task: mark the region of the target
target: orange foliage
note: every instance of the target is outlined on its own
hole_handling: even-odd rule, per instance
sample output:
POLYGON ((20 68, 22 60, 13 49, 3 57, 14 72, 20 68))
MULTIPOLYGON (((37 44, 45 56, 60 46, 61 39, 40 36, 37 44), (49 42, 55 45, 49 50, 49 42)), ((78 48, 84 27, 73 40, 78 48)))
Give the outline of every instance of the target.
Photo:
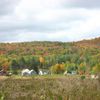
POLYGON ((2 63, 2 69, 5 71, 7 71, 9 67, 10 63, 11 62, 5 61, 6 62, 2 63))

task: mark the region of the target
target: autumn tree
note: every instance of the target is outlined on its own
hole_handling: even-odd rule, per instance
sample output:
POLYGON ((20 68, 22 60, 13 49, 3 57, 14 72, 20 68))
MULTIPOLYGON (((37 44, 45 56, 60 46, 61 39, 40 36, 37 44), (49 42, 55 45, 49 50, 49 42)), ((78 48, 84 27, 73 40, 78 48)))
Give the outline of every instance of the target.
POLYGON ((10 65, 10 61, 6 60, 2 63, 2 68, 6 73, 7 71, 8 70, 10 65))
POLYGON ((95 74, 100 73, 100 64, 96 64, 92 69, 92 73, 95 74))
POLYGON ((51 73, 60 74, 64 72, 65 70, 65 65, 63 64, 57 64, 53 66, 52 66, 50 70, 51 70, 51 73))
POLYGON ((81 63, 78 68, 79 75, 80 74, 85 74, 86 70, 86 63, 81 63))
POLYGON ((1 68, 0 69, 5 71, 5 72, 9 70, 9 67, 11 62, 7 57, 6 59, 3 55, 1 58, 0 56, 0 66, 1 68))
POLYGON ((42 57, 39 57, 40 67, 43 68, 45 63, 45 61, 44 57, 40 56, 42 57))

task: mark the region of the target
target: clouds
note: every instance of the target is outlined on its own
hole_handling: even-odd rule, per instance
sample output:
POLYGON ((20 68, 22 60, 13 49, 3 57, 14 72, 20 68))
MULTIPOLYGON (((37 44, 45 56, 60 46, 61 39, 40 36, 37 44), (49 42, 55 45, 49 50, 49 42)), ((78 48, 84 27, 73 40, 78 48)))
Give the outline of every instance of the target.
POLYGON ((54 41, 73 41, 82 39, 87 38, 91 38, 95 37, 100 36, 99 32, 100 26, 100 22, 99 18, 100 18, 99 0, 54 0, 10 0, 3 0, 2 3, 0 1, 0 5, 2 5, 2 9, 0 9, 0 42, 25 41, 43 40, 54 41))
POLYGON ((67 0, 65 5, 69 7, 73 7, 86 8, 100 8, 100 0, 67 0), (67 4, 67 2, 68 2, 68 3, 67 4))
POLYGON ((0 15, 2 15, 11 14, 14 10, 15 6, 19 3, 19 0, 0 0, 0 15))

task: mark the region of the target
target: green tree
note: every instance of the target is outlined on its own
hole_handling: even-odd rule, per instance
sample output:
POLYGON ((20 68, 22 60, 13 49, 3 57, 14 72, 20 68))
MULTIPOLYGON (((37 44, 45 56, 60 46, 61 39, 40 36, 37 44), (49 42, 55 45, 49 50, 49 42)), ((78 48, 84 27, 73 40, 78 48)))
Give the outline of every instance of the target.
POLYGON ((10 68, 10 71, 14 74, 18 74, 19 65, 17 61, 18 60, 12 60, 10 68))
POLYGON ((26 62, 24 58, 25 57, 22 57, 20 58, 18 64, 19 62, 20 69, 22 69, 26 68, 26 62))
POLYGON ((39 67, 38 69, 39 65, 39 62, 37 58, 33 57, 32 58, 30 62, 30 65, 31 69, 35 69, 34 70, 38 75, 39 71, 39 67))

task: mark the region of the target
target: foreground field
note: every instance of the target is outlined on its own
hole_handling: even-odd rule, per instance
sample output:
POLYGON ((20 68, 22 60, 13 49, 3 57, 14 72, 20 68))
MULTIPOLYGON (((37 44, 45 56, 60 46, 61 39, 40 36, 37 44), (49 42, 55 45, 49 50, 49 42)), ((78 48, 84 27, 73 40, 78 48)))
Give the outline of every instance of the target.
POLYGON ((35 77, 0 77, 0 100, 100 100, 100 82, 98 80, 86 79, 82 80, 81 78, 77 76, 78 77, 56 76, 52 76, 54 77, 48 76, 37 76, 35 77))

